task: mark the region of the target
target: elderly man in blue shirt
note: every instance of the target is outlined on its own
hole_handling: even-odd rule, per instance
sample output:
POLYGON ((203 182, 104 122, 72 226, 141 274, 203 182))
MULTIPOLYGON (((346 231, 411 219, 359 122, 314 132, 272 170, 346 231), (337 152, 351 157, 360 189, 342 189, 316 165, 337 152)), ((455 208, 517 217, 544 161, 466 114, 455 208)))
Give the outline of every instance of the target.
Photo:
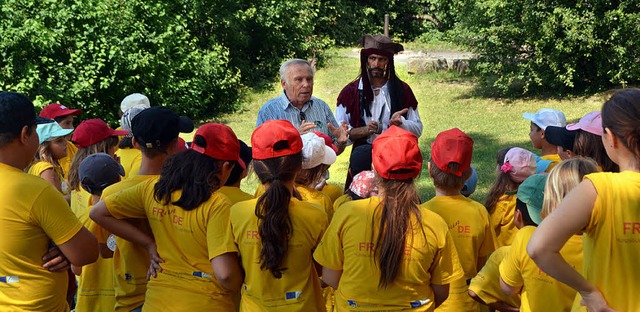
POLYGON ((326 134, 332 138, 333 142, 339 149, 339 154, 343 151, 348 139, 346 122, 338 124, 330 108, 324 101, 312 96, 314 80, 314 70, 308 61, 300 59, 290 59, 282 64, 280 68, 281 84, 284 92, 279 96, 266 102, 259 110, 256 123, 256 127, 268 120, 289 120, 303 134, 310 131, 319 131, 326 134))

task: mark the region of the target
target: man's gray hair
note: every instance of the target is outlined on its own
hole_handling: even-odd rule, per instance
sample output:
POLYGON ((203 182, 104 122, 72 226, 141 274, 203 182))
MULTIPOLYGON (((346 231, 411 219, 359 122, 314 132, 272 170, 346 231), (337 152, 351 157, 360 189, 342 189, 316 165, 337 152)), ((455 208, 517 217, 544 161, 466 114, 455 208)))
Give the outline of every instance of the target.
POLYGON ((303 64, 308 66, 314 75, 316 73, 315 72, 310 62, 306 60, 302 59, 295 58, 287 60, 283 63, 282 64, 279 71, 280 75, 280 80, 286 82, 288 77, 287 76, 287 70, 289 66, 294 65, 301 65, 303 64))

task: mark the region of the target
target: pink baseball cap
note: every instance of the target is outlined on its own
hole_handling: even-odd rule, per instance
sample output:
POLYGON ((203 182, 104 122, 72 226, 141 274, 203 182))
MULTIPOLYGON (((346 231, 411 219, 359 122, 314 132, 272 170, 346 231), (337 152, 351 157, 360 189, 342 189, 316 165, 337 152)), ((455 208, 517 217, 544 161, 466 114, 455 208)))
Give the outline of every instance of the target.
POLYGON ((58 117, 71 115, 74 116, 80 115, 83 111, 79 109, 71 109, 61 104, 57 103, 50 103, 42 109, 39 115, 46 118, 54 119, 58 117))
POLYGON ((512 180, 517 183, 520 183, 530 176, 536 173, 536 169, 537 165, 535 156, 530 151, 517 147, 513 147, 505 154, 504 162, 500 169, 503 172, 509 174, 512 180))
POLYGON ((570 124, 566 126, 566 129, 573 131, 580 129, 587 132, 600 136, 602 136, 603 132, 602 120, 600 111, 595 111, 588 113, 584 116, 576 123, 570 124))

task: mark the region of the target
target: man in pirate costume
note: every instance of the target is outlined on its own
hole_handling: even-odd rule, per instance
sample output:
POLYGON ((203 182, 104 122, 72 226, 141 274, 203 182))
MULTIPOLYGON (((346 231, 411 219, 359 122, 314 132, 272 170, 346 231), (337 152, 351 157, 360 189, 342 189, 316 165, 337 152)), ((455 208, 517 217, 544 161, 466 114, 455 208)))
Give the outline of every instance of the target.
POLYGON ((394 54, 404 50, 402 45, 391 41, 388 37, 381 35, 366 35, 358 42, 363 48, 360 55, 361 69, 360 76, 343 88, 338 97, 335 118, 338 123, 345 121, 348 125, 348 136, 353 145, 345 189, 351 183, 352 177, 361 171, 370 170, 372 161, 371 154, 373 140, 390 126, 395 125, 407 130, 420 137, 423 128, 417 108, 417 101, 409 85, 399 79, 395 73, 394 60, 394 54))

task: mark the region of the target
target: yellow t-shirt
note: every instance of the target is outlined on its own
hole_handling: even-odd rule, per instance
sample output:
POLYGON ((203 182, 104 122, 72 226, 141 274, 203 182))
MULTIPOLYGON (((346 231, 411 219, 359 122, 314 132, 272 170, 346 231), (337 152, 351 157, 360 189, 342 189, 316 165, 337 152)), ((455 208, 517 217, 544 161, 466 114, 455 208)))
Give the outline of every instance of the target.
MULTIPOLYGON (((120 312, 128 312, 142 305, 144 302, 147 283, 146 276, 150 261, 148 253, 144 247, 133 243, 116 236, 116 247, 113 256, 114 288, 115 296, 115 311, 120 312)), ((112 185, 104 189, 101 198, 103 199, 122 190, 124 190, 151 179, 157 179, 158 175, 133 175, 127 179, 112 185)), ((147 219, 133 219, 129 222, 134 222, 139 229, 145 229, 151 236, 151 231, 147 219)), ((96 234, 101 243, 105 243, 110 233, 103 229, 100 234, 96 234)))
POLYGON ((343 205, 343 204, 352 200, 349 194, 343 194, 334 201, 333 206, 334 213, 336 212, 339 207, 343 205))
POLYGON ((494 249, 494 238, 486 208, 482 205, 462 195, 455 196, 436 196, 421 206, 436 213, 442 217, 447 224, 452 237, 464 272, 464 276, 451 284, 448 298, 436 311, 477 311, 478 305, 468 294, 467 280, 475 276, 478 270, 478 258, 487 258, 494 249))
POLYGON ((126 179, 131 176, 135 175, 139 172, 141 164, 142 156, 140 149, 130 148, 119 148, 115 154, 120 158, 120 163, 123 167, 125 171, 125 175, 122 179, 126 179))
POLYGON ((321 192, 328 196, 331 200, 332 205, 333 204, 337 198, 338 198, 344 194, 344 192, 342 188, 336 185, 327 183, 323 188, 321 192))
POLYGON ((516 206, 517 195, 514 193, 508 193, 501 196, 495 205, 493 210, 490 214, 490 220, 496 239, 495 244, 497 248, 510 245, 514 237, 518 230, 514 222, 514 217, 516 206))
POLYGON ((519 308, 520 306, 520 296, 519 294, 507 297, 502 290, 500 285, 499 278, 500 277, 499 266, 502 261, 509 253, 511 246, 504 246, 495 250, 490 256, 483 267, 474 278, 472 278, 469 286, 469 290, 473 291, 476 295, 486 303, 491 304, 500 301, 504 302, 514 307, 519 308))
MULTIPOLYGON (((326 212, 329 222, 330 222, 334 213, 333 208, 333 203, 327 195, 320 191, 304 186, 300 185, 296 185, 296 190, 300 195, 303 201, 308 202, 321 209, 326 212)), ((255 198, 259 198, 265 191, 264 185, 260 184, 256 189, 255 198)))
POLYGON ((593 209, 590 219, 584 231, 584 266, 585 278, 596 286, 603 294, 609 306, 615 310, 622 311, 640 311, 640 302, 638 295, 640 288, 637 282, 640 278, 640 271, 637 266, 640 261, 640 173, 629 171, 618 173, 611 173, 607 172, 590 174, 586 176, 594 185, 598 194, 593 209))
POLYGON ((238 187, 222 186, 216 191, 225 195, 228 199, 231 205, 232 205, 239 202, 249 200, 254 198, 255 197, 243 191, 239 188, 238 187))
MULTIPOLYGON (((513 240, 509 254, 502 261, 499 268, 501 278, 509 285, 515 287, 522 287, 520 312, 539 311, 571 311, 576 293, 574 289, 556 280, 545 273, 538 267, 528 255, 526 249, 528 243, 536 228, 532 226, 526 226, 519 230, 513 240)), ((576 235, 570 238, 560 251, 565 260, 579 272, 582 272, 582 238, 576 235)))
POLYGON ((48 162, 44 161, 40 161, 33 164, 29 167, 28 173, 36 176, 40 176, 44 171, 51 169, 57 174, 58 178, 61 183, 61 191, 63 195, 71 194, 67 183, 64 177, 64 174, 61 167, 56 167, 52 164, 48 162))
POLYGON ((336 305, 339 311, 358 311, 401 310, 415 308, 411 311, 434 311, 434 294, 430 284, 445 285, 462 278, 464 273, 458 259, 456 249, 446 223, 440 216, 420 206, 422 230, 415 216, 410 219, 414 231, 408 234, 402 263, 395 281, 384 289, 377 288, 380 277, 380 270, 373 257, 374 246, 381 215, 380 210, 373 215, 380 202, 377 196, 366 199, 347 202, 337 211, 334 217, 314 254, 314 258, 319 264, 332 270, 343 271, 335 296, 336 305))
POLYGON ((556 165, 562 161, 562 160, 559 155, 560 154, 548 154, 550 155, 545 155, 540 157, 541 159, 546 160, 550 160, 551 162, 545 171, 547 173, 549 173, 556 165))
MULTIPOLYGON (((81 275, 77 277, 78 281, 77 298, 76 306, 75 310, 79 312, 88 311, 97 311, 112 312, 115 304, 113 276, 113 259, 98 257, 96 262, 83 266, 81 275)), ((93 204, 93 202, 91 194, 83 190, 80 192, 76 191, 72 191, 72 205, 75 201, 75 212, 76 216, 89 231, 95 234, 100 232, 101 227, 89 218, 89 213, 93 204)))
POLYGON ((305 202, 292 198, 288 208, 288 212, 292 227, 292 231, 288 245, 287 255, 282 266, 286 268, 281 279, 274 278, 270 271, 260 269, 260 255, 262 246, 258 231, 258 219, 255 215, 256 199, 237 203, 231 209, 231 223, 236 243, 239 249, 245 276, 240 307, 240 311, 319 311, 325 308, 318 274, 313 261, 312 254, 320 240, 327 225, 327 218, 325 213, 305 202))
POLYGON ((50 272, 42 267, 42 258, 52 243, 58 245, 65 243, 82 229, 82 225, 71 212, 67 203, 60 193, 51 185, 42 179, 25 173, 19 169, 0 163, 0 229, 0 307, 14 311, 69 311, 66 296, 68 277, 67 272, 50 272))
POLYGON ((304 201, 315 205, 321 208, 326 214, 329 222, 331 222, 333 214, 333 203, 327 195, 322 192, 305 186, 297 185, 296 188, 299 193, 304 201))
MULTIPOLYGON (((237 252, 237 248, 233 240, 229 219, 229 211, 230 205, 226 197, 215 191, 209 199, 196 208, 188 211, 172 204, 164 205, 157 202, 154 198, 154 189, 157 179, 150 179, 105 198, 105 203, 110 213, 117 219, 134 218, 148 218, 157 246, 158 253, 165 262, 161 264, 163 271, 158 273, 157 278, 152 278, 147 285, 144 309, 151 311, 171 310, 194 311, 230 311, 234 309, 232 294, 221 286, 215 277, 210 260, 220 255, 231 252, 237 252)), ((179 190, 171 194, 172 202, 178 200, 183 191, 179 190)))
POLYGON ((74 157, 78 150, 78 149, 71 141, 67 141, 67 156, 58 160, 59 163, 63 170, 63 173, 65 177, 67 177, 71 163, 74 157))

